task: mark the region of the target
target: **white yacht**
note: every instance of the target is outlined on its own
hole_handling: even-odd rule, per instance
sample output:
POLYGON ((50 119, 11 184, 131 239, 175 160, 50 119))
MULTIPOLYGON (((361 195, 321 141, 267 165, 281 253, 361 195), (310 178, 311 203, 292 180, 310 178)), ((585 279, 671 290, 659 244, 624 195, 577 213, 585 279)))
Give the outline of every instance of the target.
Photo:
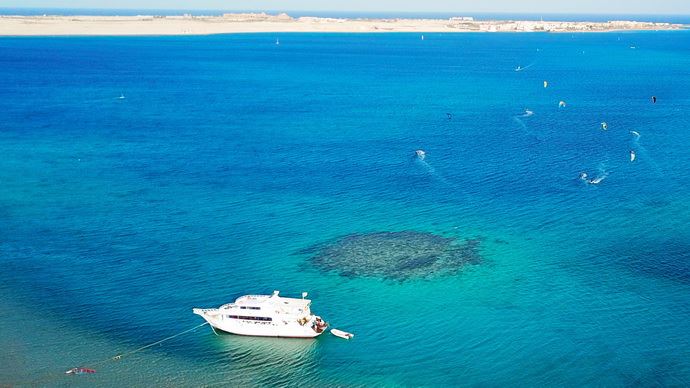
POLYGON ((194 308, 193 312, 203 318, 215 329, 234 334, 252 336, 308 338, 316 337, 323 333, 329 325, 319 317, 311 313, 310 308, 311 300, 305 299, 308 293, 303 293, 301 298, 287 298, 279 296, 279 291, 274 291, 272 295, 247 295, 237 298, 234 303, 230 303, 211 309, 194 308))

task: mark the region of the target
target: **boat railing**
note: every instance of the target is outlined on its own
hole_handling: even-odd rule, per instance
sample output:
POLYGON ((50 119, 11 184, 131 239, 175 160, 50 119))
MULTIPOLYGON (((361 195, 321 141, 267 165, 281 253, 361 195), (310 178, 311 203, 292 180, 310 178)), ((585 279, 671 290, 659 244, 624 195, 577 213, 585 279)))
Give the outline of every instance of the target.
POLYGON ((237 297, 237 301, 242 300, 257 300, 266 299, 270 296, 266 295, 245 295, 238 298, 237 297))

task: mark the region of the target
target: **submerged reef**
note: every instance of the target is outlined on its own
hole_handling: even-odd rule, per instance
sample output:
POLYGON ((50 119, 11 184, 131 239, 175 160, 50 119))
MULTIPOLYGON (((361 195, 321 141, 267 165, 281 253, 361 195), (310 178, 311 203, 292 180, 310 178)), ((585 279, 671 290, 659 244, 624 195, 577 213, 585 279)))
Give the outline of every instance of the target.
POLYGON ((400 232, 379 232, 350 234, 325 243, 319 244, 306 249, 302 253, 311 255, 310 262, 324 272, 335 272, 347 277, 375 277, 402 281, 414 278, 428 278, 455 274, 467 265, 479 264, 482 260, 479 249, 480 239, 469 239, 459 244, 456 238, 439 236, 428 232, 402 231, 400 232))

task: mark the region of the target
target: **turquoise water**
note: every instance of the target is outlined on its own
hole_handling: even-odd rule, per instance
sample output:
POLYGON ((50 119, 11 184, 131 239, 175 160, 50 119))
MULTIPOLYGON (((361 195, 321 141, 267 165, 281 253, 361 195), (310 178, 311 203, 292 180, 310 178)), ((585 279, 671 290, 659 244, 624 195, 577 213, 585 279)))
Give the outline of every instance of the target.
POLYGON ((690 33, 684 32, 590 34, 426 34, 423 42, 417 34, 258 34, 185 37, 2 38, 0 42, 0 308, 0 384, 37 385, 389 385, 690 386, 690 204, 690 118, 690 33), (349 278, 315 269, 303 249, 347 234, 409 230, 460 238, 480 238, 483 261, 453 276, 400 282, 368 277, 349 278), (190 308, 216 306, 247 293, 269 293, 275 289, 294 296, 309 290, 314 310, 336 327, 357 334, 350 342, 326 335, 314 341, 216 336, 205 327, 117 361, 98 364, 96 375, 63 376, 64 369, 86 366, 201 324, 190 308), (588 185, 577 177, 582 172, 606 178, 598 185, 588 185), (426 150, 425 164, 412 159, 416 149, 426 150), (636 150, 637 160, 629 162, 629 150, 636 150))

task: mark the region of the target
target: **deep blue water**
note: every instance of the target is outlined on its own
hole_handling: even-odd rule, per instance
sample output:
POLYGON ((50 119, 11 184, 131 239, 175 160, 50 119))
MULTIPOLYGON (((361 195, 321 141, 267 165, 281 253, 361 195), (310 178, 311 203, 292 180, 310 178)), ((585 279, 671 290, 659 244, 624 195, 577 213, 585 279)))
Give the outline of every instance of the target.
POLYGON ((0 38, 0 312, 0 384, 61 383, 148 385, 252 384, 357 385, 578 385, 690 386, 690 204, 690 118, 690 33, 684 31, 617 34, 427 34, 422 42, 418 34, 256 34, 186 37, 0 38), (397 282, 374 278, 348 278, 315 269, 302 249, 350 233, 413 230, 461 238, 481 237, 484 262, 446 278, 397 282), (65 381, 63 370, 146 344, 202 323, 190 308, 220 305, 246 293, 270 293, 274 288, 292 296, 309 290, 314 310, 336 326, 357 334, 350 343, 327 335, 315 341, 268 340, 215 335, 205 328, 115 363, 102 364, 95 375, 65 381), (589 185, 577 178, 581 172, 605 177, 599 185, 589 185), (428 153, 423 163, 412 158, 418 148, 428 153))

